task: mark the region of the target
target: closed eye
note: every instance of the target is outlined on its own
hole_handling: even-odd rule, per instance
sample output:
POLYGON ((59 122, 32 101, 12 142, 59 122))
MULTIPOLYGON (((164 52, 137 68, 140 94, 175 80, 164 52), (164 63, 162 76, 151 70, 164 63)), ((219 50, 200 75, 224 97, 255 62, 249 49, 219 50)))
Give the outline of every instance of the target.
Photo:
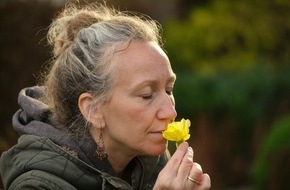
POLYGON ((149 95, 142 95, 141 97, 145 100, 150 100, 154 97, 153 96, 152 94, 147 94, 149 95))

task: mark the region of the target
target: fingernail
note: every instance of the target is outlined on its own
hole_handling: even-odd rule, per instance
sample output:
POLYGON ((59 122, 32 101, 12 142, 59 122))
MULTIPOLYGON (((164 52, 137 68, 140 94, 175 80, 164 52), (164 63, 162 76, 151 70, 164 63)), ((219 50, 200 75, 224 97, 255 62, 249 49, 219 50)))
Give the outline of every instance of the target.
POLYGON ((193 150, 192 147, 188 147, 188 151, 192 154, 193 154, 193 150))
POLYGON ((192 161, 193 161, 193 149, 190 147, 188 147, 188 159, 192 161))

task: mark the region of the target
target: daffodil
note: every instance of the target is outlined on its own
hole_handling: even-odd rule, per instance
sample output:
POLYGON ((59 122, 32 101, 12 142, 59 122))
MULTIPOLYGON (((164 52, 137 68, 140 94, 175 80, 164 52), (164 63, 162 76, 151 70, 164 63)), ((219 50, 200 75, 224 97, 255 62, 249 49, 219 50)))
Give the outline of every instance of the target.
POLYGON ((181 121, 177 122, 173 122, 169 124, 167 130, 166 129, 163 133, 163 137, 168 140, 171 141, 176 141, 176 144, 177 146, 183 142, 189 139, 190 137, 189 130, 189 126, 190 128, 191 123, 189 119, 182 119, 181 121))

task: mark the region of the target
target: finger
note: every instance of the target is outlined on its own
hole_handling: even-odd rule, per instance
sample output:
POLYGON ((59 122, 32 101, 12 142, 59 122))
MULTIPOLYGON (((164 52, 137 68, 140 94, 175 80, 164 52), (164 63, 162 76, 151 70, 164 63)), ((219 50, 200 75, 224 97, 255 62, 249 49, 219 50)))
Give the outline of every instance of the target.
POLYGON ((206 190, 210 189, 211 185, 211 181, 209 175, 207 174, 202 174, 201 179, 200 177, 200 181, 199 188, 198 189, 202 190, 206 190))
POLYGON ((194 162, 193 161, 192 167, 190 171, 187 180, 188 178, 187 184, 189 188, 190 186, 190 190, 191 189, 197 186, 201 185, 201 177, 203 174, 201 166, 198 163, 194 162))
POLYGON ((193 165, 193 155, 194 155, 193 151, 191 147, 188 147, 187 152, 183 158, 181 164, 180 164, 178 172, 178 176, 179 180, 187 181, 187 178, 189 175, 193 165))
POLYGON ((195 162, 193 162, 191 170, 189 174, 190 177, 199 181, 200 181, 201 176, 203 173, 202 169, 200 165, 201 164, 199 164, 195 162))
POLYGON ((155 187, 159 187, 161 189, 181 189, 182 185, 185 182, 179 183, 179 180, 177 180, 178 171, 181 163, 183 159, 187 152, 188 147, 188 143, 181 143, 175 152, 167 163, 165 167, 160 172, 156 181, 155 187))
POLYGON ((189 143, 185 142, 181 144, 180 144, 173 155, 172 156, 171 158, 166 165, 166 168, 170 169, 173 174, 173 171, 177 175, 179 168, 183 160, 183 159, 187 153, 188 148, 188 144, 189 143))

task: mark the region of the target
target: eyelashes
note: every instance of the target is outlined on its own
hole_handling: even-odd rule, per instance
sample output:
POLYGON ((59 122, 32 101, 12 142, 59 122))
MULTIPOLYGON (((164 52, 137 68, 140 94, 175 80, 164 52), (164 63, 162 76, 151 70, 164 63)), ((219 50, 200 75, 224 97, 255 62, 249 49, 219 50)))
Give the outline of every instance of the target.
MULTIPOLYGON (((142 99, 147 100, 152 100, 154 95, 154 91, 153 93, 143 94, 141 96, 142 99)), ((172 96, 173 94, 173 90, 167 90, 169 91, 165 91, 167 95, 172 96)))
POLYGON ((152 100, 153 98, 152 94, 151 96, 143 96, 142 98, 145 100, 152 100))

